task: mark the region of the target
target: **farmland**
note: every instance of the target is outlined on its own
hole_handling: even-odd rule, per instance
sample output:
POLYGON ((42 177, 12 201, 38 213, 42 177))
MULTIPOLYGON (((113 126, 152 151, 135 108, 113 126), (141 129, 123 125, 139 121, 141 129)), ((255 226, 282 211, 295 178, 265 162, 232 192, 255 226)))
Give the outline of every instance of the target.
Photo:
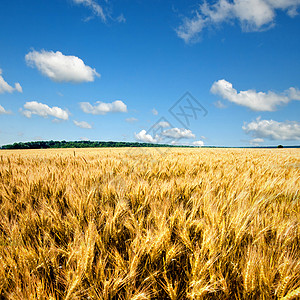
POLYGON ((300 149, 170 149, 165 151, 152 148, 133 151, 127 148, 91 149, 1 150, 0 156, 0 299, 211 299, 300 299, 300 149))

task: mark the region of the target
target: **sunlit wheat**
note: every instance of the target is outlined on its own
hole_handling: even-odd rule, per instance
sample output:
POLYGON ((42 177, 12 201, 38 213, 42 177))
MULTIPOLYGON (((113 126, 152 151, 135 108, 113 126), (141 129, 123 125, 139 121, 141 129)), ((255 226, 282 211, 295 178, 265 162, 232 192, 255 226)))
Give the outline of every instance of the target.
POLYGON ((131 152, 126 149, 101 149, 61 149, 9 151, 1 150, 0 158, 0 299, 7 299, 238 299, 300 299, 300 151, 296 149, 172 149, 162 156, 155 148, 131 152))

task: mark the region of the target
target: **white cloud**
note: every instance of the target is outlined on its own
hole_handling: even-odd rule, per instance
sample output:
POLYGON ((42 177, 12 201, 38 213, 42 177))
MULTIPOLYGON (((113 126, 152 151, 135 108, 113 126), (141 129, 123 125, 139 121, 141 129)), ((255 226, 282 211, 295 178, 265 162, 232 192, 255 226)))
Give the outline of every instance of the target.
POLYGON ((165 130, 162 133, 163 136, 178 139, 187 138, 187 139, 191 138, 195 138, 195 136, 192 132, 191 130, 185 129, 176 128, 173 128, 165 130))
POLYGON ((41 50, 40 52, 36 51, 32 51, 28 53, 25 57, 27 64, 32 67, 36 67, 42 74, 48 77, 52 80, 56 82, 74 82, 72 83, 90 82, 94 81, 95 77, 100 77, 96 70, 84 64, 84 62, 79 58, 75 56, 67 56, 58 51, 57 52, 41 50))
POLYGON ((80 106, 83 112, 95 115, 105 115, 106 113, 113 112, 127 112, 127 108, 126 104, 119 100, 118 100, 111 103, 106 103, 98 101, 96 106, 91 105, 89 102, 82 102, 81 101, 80 106))
POLYGON ((0 69, 0 94, 4 93, 6 92, 11 93, 15 91, 22 93, 23 91, 21 85, 19 83, 15 83, 15 87, 10 86, 4 79, 2 75, 2 69, 0 69))
POLYGON ((16 83, 15 86, 15 90, 21 93, 23 92, 23 90, 20 84, 18 83, 16 83))
POLYGON ((160 128, 165 128, 170 127, 170 124, 166 121, 162 121, 157 124, 156 125, 157 128, 162 127, 160 128))
POLYGON ((184 142, 180 140, 174 140, 169 144, 179 146, 191 146, 200 147, 204 146, 204 142, 200 140, 199 141, 189 142, 184 142))
POLYGON ((158 137, 154 138, 149 134, 147 134, 146 130, 144 130, 140 131, 137 135, 135 132, 135 138, 140 141, 148 143, 157 143, 158 141, 158 137))
POLYGON ((0 105, 0 115, 9 114, 11 114, 11 112, 4 109, 5 108, 0 105))
MULTIPOLYGON (((195 136, 192 132, 191 130, 175 128, 170 128, 172 129, 167 129, 162 131, 154 136, 154 137, 145 130, 140 131, 137 135, 135 132, 135 137, 136 139, 144 142, 155 143, 159 143, 164 142, 166 143, 177 144, 177 141, 181 139, 188 139, 195 138, 195 136), (176 140, 171 141, 165 140, 171 138, 176 140)), ((168 127, 171 125, 167 122, 162 121, 164 122, 159 122, 164 126, 159 126, 163 128, 168 127)))
POLYGON ((121 14, 116 18, 117 22, 122 23, 126 23, 126 19, 123 14, 121 14))
POLYGON ((258 117, 256 120, 249 123, 245 123, 242 128, 247 134, 251 134, 255 138, 262 139, 266 138, 272 140, 300 140, 300 123, 295 121, 291 121, 279 122, 272 120, 262 120, 258 117))
MULTIPOLYGON (((57 124, 64 122, 64 120, 55 118, 56 119, 54 119, 50 122, 57 124)), ((32 115, 29 115, 29 119, 31 116, 32 115)), ((22 112, 23 114, 24 116, 24 112, 22 112)))
POLYGON ((84 121, 77 121, 75 120, 73 121, 75 125, 81 128, 86 129, 91 129, 92 127, 90 124, 84 121))
POLYGON ((257 138, 250 140, 255 143, 260 143, 264 142, 264 139, 262 138, 257 138))
POLYGON ((264 141, 264 139, 262 138, 255 138, 251 140, 250 139, 249 143, 254 146, 259 146, 261 142, 262 144, 264 141))
POLYGON ((69 113, 65 110, 62 109, 58 107, 49 107, 48 105, 34 101, 30 101, 32 102, 27 102, 23 105, 25 110, 21 110, 22 114, 28 118, 31 118, 32 115, 38 115, 42 117, 47 118, 48 116, 52 116, 58 119, 64 120, 68 120, 69 116, 69 113))
POLYGON ((195 146, 201 147, 204 146, 204 142, 200 140, 198 141, 194 141, 193 144, 195 146))
POLYGON ((154 115, 158 115, 158 111, 154 108, 152 110, 152 114, 154 115))
POLYGON ((249 31, 257 31, 262 29, 266 29, 268 26, 272 26, 273 21, 275 17, 275 9, 272 5, 272 3, 268 3, 268 1, 262 0, 236 0, 232 6, 232 11, 234 15, 240 22, 244 30, 249 31), (266 28, 263 26, 267 26, 266 28))
POLYGON ((126 118, 126 122, 131 123, 137 122, 139 120, 133 117, 130 118, 126 118))
POLYGON ((182 38, 187 43, 194 42, 199 40, 199 35, 205 27, 217 26, 224 22, 238 21, 244 31, 259 31, 268 29, 274 25, 277 10, 282 10, 287 12, 290 17, 293 17, 297 15, 297 9, 300 4, 300 0, 235 0, 231 1, 227 0, 219 0, 213 4, 206 1, 199 6, 198 10, 194 11, 194 16, 190 18, 185 18, 180 26, 176 30, 178 37, 182 38))
POLYGON ((281 105, 286 104, 292 100, 300 100, 300 90, 293 88, 291 88, 281 94, 276 93, 271 91, 266 92, 257 92, 254 90, 250 90, 237 92, 237 90, 233 88, 233 85, 229 82, 223 79, 215 82, 214 83, 211 88, 211 93, 221 96, 222 98, 239 105, 247 107, 255 111, 272 111, 276 110, 277 106, 281 105))
POLYGON ((183 24, 179 26, 176 30, 176 32, 179 38, 183 39, 186 43, 195 42, 199 40, 198 34, 202 31, 205 26, 205 21, 200 15, 197 11, 196 16, 190 19, 186 18, 184 20, 183 24))
POLYGON ((226 108, 226 107, 223 102, 222 103, 219 99, 218 101, 214 102, 215 107, 220 108, 218 109, 222 109, 226 108))
POLYGON ((292 87, 290 88, 289 88, 288 92, 290 100, 291 99, 296 100, 300 100, 300 90, 296 88, 292 87))
POLYGON ((103 8, 94 0, 74 0, 72 1, 76 4, 81 4, 91 9, 95 15, 100 17, 104 23, 105 21, 106 23, 106 14, 104 12, 103 8))
POLYGON ((107 0, 102 1, 101 5, 99 4, 99 0, 70 0, 74 3, 78 5, 82 5, 86 7, 91 10, 92 14, 92 15, 85 18, 84 21, 87 22, 94 18, 95 17, 100 17, 103 22, 105 23, 109 20, 111 20, 120 23, 126 23, 126 19, 122 13, 115 17, 112 16, 112 8, 111 1, 107 0))

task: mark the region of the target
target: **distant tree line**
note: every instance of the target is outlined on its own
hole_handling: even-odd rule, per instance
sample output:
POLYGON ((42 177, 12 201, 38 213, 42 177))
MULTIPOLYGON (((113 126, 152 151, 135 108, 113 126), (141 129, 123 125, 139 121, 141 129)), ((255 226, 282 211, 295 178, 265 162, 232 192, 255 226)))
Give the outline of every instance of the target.
MULTIPOLYGON (((181 145, 157 144, 148 143, 130 142, 125 142, 103 141, 56 141, 50 140, 52 141, 42 141, 22 142, 5 145, 0 148, 1 149, 37 149, 60 148, 100 148, 123 147, 170 147, 191 148, 191 147, 195 148, 195 146, 181 145)), ((218 146, 220 147, 210 146, 204 146, 204 148, 258 148, 262 149, 267 148, 283 148, 282 144, 277 146, 270 146, 248 147, 226 147, 218 146)), ((300 146, 285 146, 285 148, 300 148, 300 146)))
POLYGON ((37 149, 60 148, 97 148, 106 147, 104 148, 111 147, 174 147, 173 145, 159 144, 146 143, 132 142, 119 142, 107 141, 109 142, 101 141, 54 141, 44 141, 22 142, 16 143, 2 146, 1 149, 37 149))

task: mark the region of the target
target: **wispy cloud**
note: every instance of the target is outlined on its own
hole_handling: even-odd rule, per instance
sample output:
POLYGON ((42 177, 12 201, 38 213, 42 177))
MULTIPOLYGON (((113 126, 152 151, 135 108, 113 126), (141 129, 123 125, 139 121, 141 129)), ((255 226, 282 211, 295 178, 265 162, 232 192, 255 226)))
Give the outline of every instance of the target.
POLYGON ((133 123, 138 121, 138 119, 133 117, 129 117, 131 118, 126 118, 126 122, 131 123, 133 123))
POLYGON ((237 21, 241 26, 244 31, 257 31, 266 30, 274 26, 277 10, 286 11, 289 16, 293 17, 297 15, 297 9, 300 4, 300 0, 235 0, 231 1, 227 0, 218 0, 213 4, 207 1, 205 1, 199 5, 198 9, 193 12, 193 16, 189 18, 184 18, 182 23, 176 30, 178 37, 182 38, 187 43, 197 42, 199 40, 200 34, 206 27, 218 26, 222 23, 229 22, 233 22, 237 21))
POLYGON ((2 69, 0 69, 0 94, 8 92, 9 93, 13 93, 15 91, 22 93, 23 91, 21 85, 19 83, 15 83, 15 87, 10 86, 4 79, 2 75, 2 69))
POLYGON ((123 113, 127 112, 127 107, 125 103, 119 100, 118 100, 111 103, 107 103, 101 102, 100 101, 96 102, 96 105, 93 105, 88 102, 82 102, 81 101, 80 106, 83 112, 90 114, 97 115, 104 115, 111 112, 123 112, 123 113))
POLYGON ((151 112, 152 112, 153 115, 158 115, 158 112, 154 107, 151 112))
POLYGON ((161 122, 157 123, 156 127, 159 128, 165 128, 170 127, 170 124, 166 121, 159 121, 161 122))
POLYGON ((4 109, 5 108, 0 105, 0 115, 9 114, 11 114, 11 112, 4 109))
POLYGON ((272 140, 283 140, 300 141, 300 123, 296 121, 291 121, 279 122, 272 120, 262 120, 259 116, 256 120, 249 123, 245 123, 243 127, 242 127, 245 132, 249 134, 254 137, 256 142, 261 141, 265 138, 272 140))
POLYGON ((226 80, 222 79, 214 82, 211 88, 211 93, 221 96, 222 98, 239 105, 247 107, 255 111, 276 111, 277 106, 281 105, 286 104, 292 100, 300 100, 300 91, 297 89, 292 87, 280 94, 270 91, 266 92, 257 92, 254 90, 238 91, 234 89, 232 84, 226 80))
POLYGON ((222 102, 219 100, 215 102, 214 101, 214 106, 220 109, 222 109, 226 108, 226 105, 222 102))
POLYGON ((265 141, 264 140, 263 138, 255 138, 249 141, 250 145, 257 146, 258 146, 265 141))
POLYGON ((37 115, 46 118, 50 116, 52 116, 58 119, 64 120, 68 120, 69 116, 69 112, 58 107, 50 107, 46 104, 41 103, 34 101, 30 101, 32 102, 26 102, 24 105, 24 111, 22 108, 21 113, 26 117, 31 119, 32 115, 37 115))
POLYGON ((120 14, 116 19, 117 22, 120 23, 126 23, 126 19, 123 14, 120 14))
POLYGON ((84 19, 85 23, 96 17, 98 17, 105 23, 109 21, 110 20, 114 22, 122 23, 126 23, 126 19, 123 13, 119 14, 117 17, 113 16, 113 11, 111 3, 111 1, 107 0, 101 0, 103 1, 97 0, 72 0, 73 2, 74 3, 78 5, 82 5, 86 7, 91 11, 92 15, 89 16, 84 19), (98 3, 101 2, 101 4, 98 3))
POLYGON ((94 15, 98 16, 103 20, 101 21, 106 22, 107 18, 106 13, 105 13, 103 8, 97 1, 93 0, 74 0, 72 1, 76 4, 80 4, 83 5, 87 7, 92 11, 94 15))
POLYGON ((28 53, 25 57, 27 64, 32 67, 36 67, 42 74, 48 77, 52 80, 56 82, 74 82, 72 83, 90 82, 94 81, 95 77, 100 77, 96 70, 84 64, 84 62, 79 58, 75 56, 67 56, 58 51, 57 52, 41 50, 40 52, 36 51, 32 51, 28 53))
POLYGON ((84 129, 91 129, 92 127, 88 122, 82 121, 78 121, 74 120, 73 122, 76 126, 81 128, 84 129))

